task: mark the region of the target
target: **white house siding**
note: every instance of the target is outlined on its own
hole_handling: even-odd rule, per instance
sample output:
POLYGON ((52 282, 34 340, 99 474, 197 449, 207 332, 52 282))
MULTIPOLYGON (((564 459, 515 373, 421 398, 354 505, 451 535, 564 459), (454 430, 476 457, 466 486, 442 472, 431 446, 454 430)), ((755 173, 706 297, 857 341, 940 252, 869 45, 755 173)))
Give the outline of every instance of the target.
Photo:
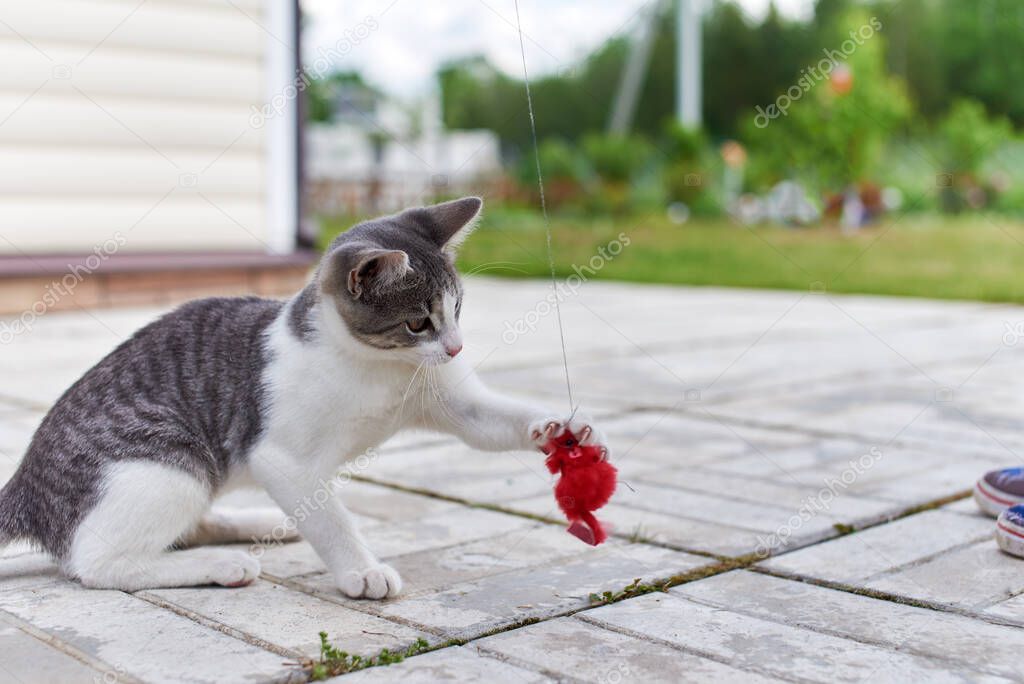
POLYGON ((271 41, 293 42, 287 27, 268 25, 265 0, 0 0, 0 254, 90 252, 119 233, 124 236, 123 251, 270 250, 271 243, 279 244, 279 227, 268 223, 268 132, 274 122, 258 128, 250 123, 253 106, 260 107, 271 95, 266 64, 271 41))

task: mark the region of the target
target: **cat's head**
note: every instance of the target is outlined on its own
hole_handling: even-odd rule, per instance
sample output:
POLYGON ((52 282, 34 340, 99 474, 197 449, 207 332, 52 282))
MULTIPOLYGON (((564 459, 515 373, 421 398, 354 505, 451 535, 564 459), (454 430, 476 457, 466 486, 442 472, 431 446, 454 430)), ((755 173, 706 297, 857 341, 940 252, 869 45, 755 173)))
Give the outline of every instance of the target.
POLYGON ((434 364, 447 362, 462 350, 462 337, 459 324, 463 290, 454 263, 456 249, 473 228, 482 206, 482 199, 467 197, 445 203, 412 209, 357 224, 334 240, 321 261, 317 278, 324 300, 337 312, 352 338, 368 351, 415 364, 423 362, 434 364))

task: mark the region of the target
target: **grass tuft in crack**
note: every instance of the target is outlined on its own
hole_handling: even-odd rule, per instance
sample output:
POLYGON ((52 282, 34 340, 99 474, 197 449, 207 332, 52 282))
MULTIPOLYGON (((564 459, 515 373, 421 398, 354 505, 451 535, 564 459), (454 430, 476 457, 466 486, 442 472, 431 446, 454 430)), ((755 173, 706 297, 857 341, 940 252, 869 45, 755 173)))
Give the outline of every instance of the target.
POLYGON ((664 580, 657 581, 653 584, 644 584, 639 577, 619 591, 605 591, 601 593, 590 593, 589 598, 591 606, 603 605, 617 602, 622 600, 656 592, 666 592, 673 587, 692 582, 726 572, 750 567, 759 561, 764 559, 756 552, 740 556, 724 558, 717 563, 706 565, 675 575, 664 580))
POLYGON ((405 650, 392 652, 388 649, 383 649, 375 656, 365 657, 355 654, 350 654, 331 645, 329 641, 327 632, 321 631, 319 635, 321 644, 319 661, 310 660, 303 664, 308 671, 312 680, 324 680, 334 676, 372 667, 391 665, 402 661, 406 658, 419 654, 428 648, 428 644, 424 639, 419 638, 405 650))
POLYGON ((626 598, 630 598, 658 591, 664 591, 668 588, 660 584, 656 585, 644 584, 640 578, 636 578, 633 582, 618 591, 605 591, 601 593, 591 593, 589 597, 591 605, 601 605, 616 602, 626 598))

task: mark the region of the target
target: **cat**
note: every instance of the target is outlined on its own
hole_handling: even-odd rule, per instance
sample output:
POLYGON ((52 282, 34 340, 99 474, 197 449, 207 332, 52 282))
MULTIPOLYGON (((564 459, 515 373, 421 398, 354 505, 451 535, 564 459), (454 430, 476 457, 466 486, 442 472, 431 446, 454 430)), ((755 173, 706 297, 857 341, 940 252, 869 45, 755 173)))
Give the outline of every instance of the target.
POLYGON ((571 429, 582 441, 608 450, 602 433, 581 416, 565 418, 530 403, 501 396, 486 388, 463 357, 459 321, 464 291, 454 265, 456 250, 478 221, 482 200, 468 197, 359 223, 331 242, 308 285, 288 301, 255 298, 211 298, 189 302, 138 331, 80 378, 54 405, 40 424, 17 471, 0 493, 0 544, 26 539, 54 557, 66 575, 89 587, 129 591, 214 584, 236 588, 253 582, 261 570, 258 560, 243 550, 202 546, 281 536, 282 511, 210 509, 216 496, 236 486, 261 485, 297 527, 333 575, 339 590, 348 597, 378 599, 396 596, 403 586, 399 574, 373 554, 341 499, 344 488, 327 486, 340 468, 405 428, 426 428, 452 434, 474 448, 491 451, 536 450, 564 429, 571 429))

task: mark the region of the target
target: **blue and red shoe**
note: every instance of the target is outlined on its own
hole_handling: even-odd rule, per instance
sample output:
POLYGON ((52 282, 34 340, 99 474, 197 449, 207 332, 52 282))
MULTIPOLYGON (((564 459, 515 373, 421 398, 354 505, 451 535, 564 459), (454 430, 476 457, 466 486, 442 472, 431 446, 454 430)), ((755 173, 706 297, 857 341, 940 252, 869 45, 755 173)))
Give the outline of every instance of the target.
POLYGON ((1024 505, 1017 505, 1005 510, 999 517, 997 522, 996 537, 997 543, 1004 552, 1015 556, 1024 558, 1024 505))
POLYGON ((974 488, 974 497, 981 510, 992 517, 998 517, 1005 511, 1010 508, 1024 503, 1024 467, 1015 467, 990 472, 979 479, 974 488))

